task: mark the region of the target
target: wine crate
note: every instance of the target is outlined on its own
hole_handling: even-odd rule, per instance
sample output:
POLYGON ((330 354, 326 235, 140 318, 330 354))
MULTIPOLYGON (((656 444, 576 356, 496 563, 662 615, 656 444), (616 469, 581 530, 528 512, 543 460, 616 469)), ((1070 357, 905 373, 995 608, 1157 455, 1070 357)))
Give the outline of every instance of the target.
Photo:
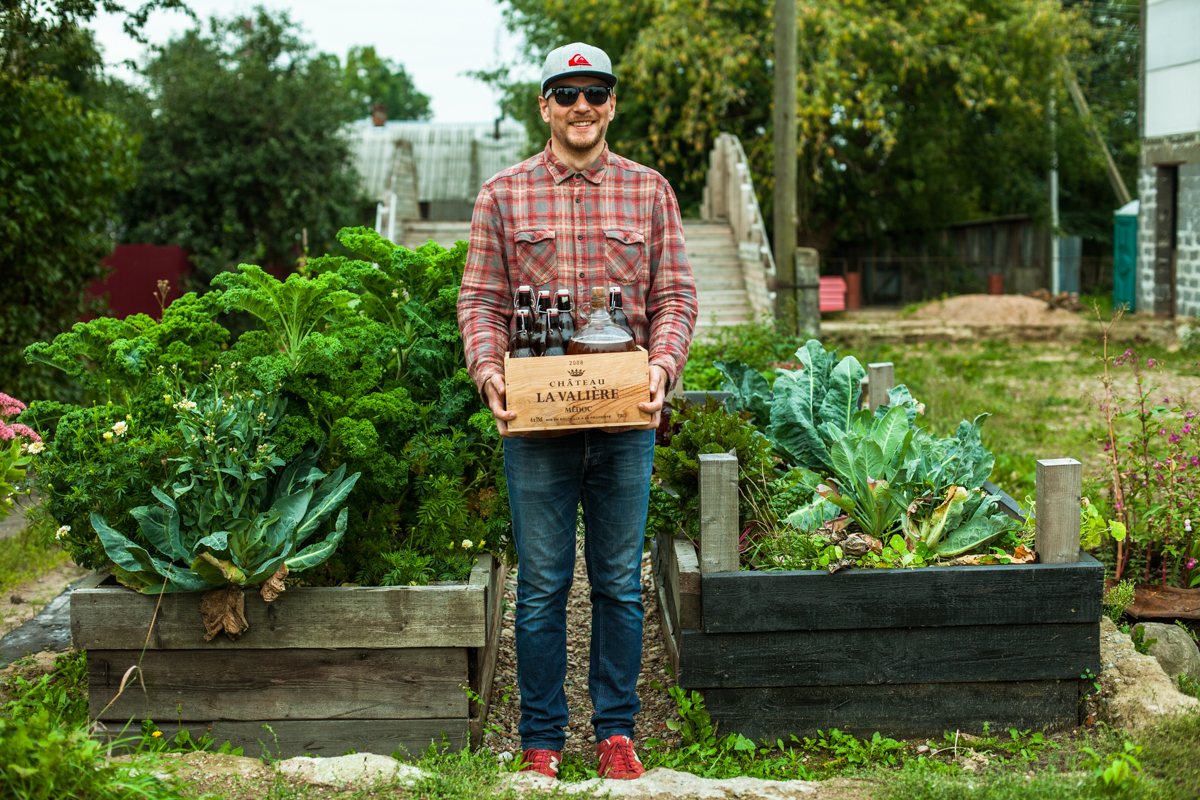
POLYGON ((649 400, 648 353, 639 346, 636 351, 575 356, 557 356, 526 358, 505 357, 506 403, 508 410, 517 412, 517 417, 508 423, 509 430, 522 432, 615 427, 646 424, 652 416, 639 410, 636 404, 649 400))

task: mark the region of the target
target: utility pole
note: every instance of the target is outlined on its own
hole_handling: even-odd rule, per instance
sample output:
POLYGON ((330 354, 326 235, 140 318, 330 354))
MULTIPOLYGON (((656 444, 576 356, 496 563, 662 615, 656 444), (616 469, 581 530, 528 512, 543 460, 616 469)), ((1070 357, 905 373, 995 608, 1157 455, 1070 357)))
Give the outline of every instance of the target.
POLYGON ((797 149, 797 29, 796 0, 775 0, 774 23, 774 201, 773 217, 774 227, 774 254, 776 269, 775 315, 777 319, 789 318, 790 328, 795 331, 799 321, 795 285, 796 217, 797 149), (791 287, 786 291, 780 291, 784 286, 791 287))

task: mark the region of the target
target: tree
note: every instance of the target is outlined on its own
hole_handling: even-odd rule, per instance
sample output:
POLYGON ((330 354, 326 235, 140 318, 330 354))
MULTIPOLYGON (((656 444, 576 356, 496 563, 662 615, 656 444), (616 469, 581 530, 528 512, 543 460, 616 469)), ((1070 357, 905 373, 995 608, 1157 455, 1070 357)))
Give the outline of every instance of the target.
MULTIPOLYGON (((1083 128, 1068 124, 1073 113, 1061 80, 1060 61, 1091 47, 1096 34, 1085 18, 1052 0, 830 0, 803 4, 799 14, 798 169, 799 244, 826 249, 839 241, 870 241, 899 232, 929 230, 974 217, 1014 213, 1048 217, 1046 181, 1051 151, 1046 101, 1058 98, 1060 170, 1078 172, 1083 128)), ((684 207, 696 208, 701 195, 709 148, 717 135, 726 130, 740 137, 750 156, 767 220, 771 220, 772 3, 755 0, 599 0, 589 8, 587 29, 580 29, 578 8, 565 0, 509 0, 508 25, 525 36, 534 60, 551 47, 582 38, 607 48, 618 76, 618 115, 609 133, 614 149, 661 170, 672 182, 684 207)), ((1089 65, 1076 63, 1085 83, 1089 65)))
POLYGON ((358 177, 351 164, 343 126, 358 117, 358 108, 342 87, 342 69, 337 57, 313 52, 284 12, 275 17, 260 8, 254 16, 212 20, 206 33, 197 27, 159 49, 142 70, 149 84, 148 95, 132 98, 125 111, 133 128, 143 135, 141 180, 124 201, 125 241, 179 245, 190 251, 197 284, 202 288, 216 274, 244 262, 289 270, 297 260, 302 229, 306 229, 315 255, 330 247, 339 227, 359 222, 363 212, 358 177))
POLYGON ((51 370, 26 366, 22 354, 26 344, 54 338, 90 309, 85 289, 104 272, 99 260, 111 251, 109 228, 118 195, 134 184, 136 140, 116 117, 97 111, 85 111, 79 98, 71 97, 63 83, 43 78, 21 81, 0 71, 0 384, 7 393, 27 399, 50 398, 59 383, 51 370))
POLYGON ((358 116, 363 117, 370 116, 376 102, 385 105, 388 119, 401 120, 428 120, 433 116, 429 106, 430 98, 417 90, 413 81, 403 66, 377 56, 374 47, 354 47, 348 52, 345 69, 346 85, 358 109, 358 116))

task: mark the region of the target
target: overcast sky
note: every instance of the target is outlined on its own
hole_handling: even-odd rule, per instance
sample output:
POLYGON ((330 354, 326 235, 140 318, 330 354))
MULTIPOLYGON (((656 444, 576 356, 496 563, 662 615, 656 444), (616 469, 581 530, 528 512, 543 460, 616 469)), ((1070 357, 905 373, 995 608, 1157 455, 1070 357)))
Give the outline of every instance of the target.
MULTIPOLYGON (((503 27, 499 0, 264 0, 249 2, 242 0, 186 0, 189 6, 203 21, 215 14, 223 17, 250 13, 257 4, 272 10, 286 9, 303 28, 306 38, 320 50, 338 55, 343 61, 350 46, 373 45, 379 55, 404 65, 419 90, 430 96, 435 122, 489 122, 499 114, 493 93, 484 84, 463 74, 467 71, 493 68, 514 58, 520 44, 503 27)), ((144 48, 122 32, 120 16, 101 15, 92 23, 107 64, 116 65, 127 59, 141 59, 144 48)), ((160 45, 192 26, 191 20, 182 13, 157 11, 152 14, 144 32, 150 41, 160 45)), ((112 73, 128 78, 128 71, 114 66, 112 73)))

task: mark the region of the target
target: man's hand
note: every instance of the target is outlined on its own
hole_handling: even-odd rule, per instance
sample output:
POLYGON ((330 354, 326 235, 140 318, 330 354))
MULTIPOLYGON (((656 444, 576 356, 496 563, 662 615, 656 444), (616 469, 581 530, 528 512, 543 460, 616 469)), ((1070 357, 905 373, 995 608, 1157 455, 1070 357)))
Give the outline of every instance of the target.
POLYGON ((517 416, 515 411, 509 411, 505 409, 505 403, 506 385, 503 376, 497 374, 490 377, 483 387, 500 436, 505 438, 521 436, 523 434, 508 431, 508 422, 512 420, 517 416))
POLYGON ((631 427, 632 429, 645 430, 652 430, 658 427, 661 415, 661 411, 664 401, 668 381, 667 374, 661 366, 651 365, 649 369, 649 389, 651 397, 648 402, 639 402, 638 407, 641 411, 652 414, 651 419, 645 424, 631 427))

